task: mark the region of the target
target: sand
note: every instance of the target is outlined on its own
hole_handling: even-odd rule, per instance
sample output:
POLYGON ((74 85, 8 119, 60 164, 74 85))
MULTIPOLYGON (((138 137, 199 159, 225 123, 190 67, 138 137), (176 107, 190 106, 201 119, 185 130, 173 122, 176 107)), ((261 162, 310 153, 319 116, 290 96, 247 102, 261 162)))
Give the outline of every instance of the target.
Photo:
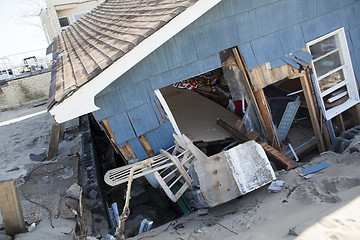
MULTIPOLYGON (((200 240, 210 239, 291 239, 360 239, 360 155, 357 151, 351 154, 346 150, 343 154, 339 155, 332 152, 327 152, 316 157, 302 166, 290 171, 277 171, 277 178, 285 181, 285 185, 280 192, 275 193, 267 191, 267 186, 254 191, 225 204, 209 209, 207 215, 200 215, 196 212, 189 214, 132 239, 141 239, 151 237, 155 239, 196 239, 200 240), (329 162, 330 166, 319 172, 309 179, 305 179, 301 173, 301 169, 324 161, 329 162)), ((2 143, 0 150, 0 179, 21 178, 37 163, 32 162, 28 157, 30 153, 38 154, 48 150, 48 146, 51 126, 54 122, 43 106, 29 109, 19 109, 15 111, 0 113, 0 139, 2 143), (38 113, 26 119, 11 123, 5 121, 18 117, 38 113)), ((44 214, 43 219, 32 235, 22 235, 17 239, 35 239, 42 234, 48 234, 49 226, 47 214, 44 214)), ((65 141, 60 144, 59 155, 72 154, 77 151, 69 142, 65 141)), ((58 230, 65 232, 70 229, 73 223, 60 218, 55 220, 55 224, 59 224, 58 230)), ((360 148, 360 136, 355 136, 350 147, 360 148)), ((55 233, 53 239, 63 239, 65 234, 60 234, 58 238, 55 233)), ((59 198, 53 191, 54 202, 59 198)))
MULTIPOLYGON (((76 135, 65 135, 65 140, 59 143, 59 154, 56 158, 39 162, 30 160, 29 154, 42 154, 47 155, 49 144, 51 128, 55 122, 51 115, 46 111, 45 105, 36 107, 23 107, 12 111, 4 112, 0 112, 0 139, 1 143, 0 150, 0 181, 12 179, 18 179, 18 186, 24 218, 27 226, 35 222, 36 226, 34 231, 16 236, 15 239, 72 239, 72 233, 75 226, 75 216, 66 206, 66 204, 77 206, 79 202, 66 196, 66 189, 70 187, 73 183, 78 182, 78 158, 75 153, 80 151, 80 136, 76 135), (49 210, 51 213, 51 219, 55 228, 50 227, 50 220, 49 210), (72 232, 69 234, 64 234, 64 232, 72 232)), ((0 229, 2 225, 2 218, 0 213, 0 229)), ((0 230, 0 237, 4 233, 0 230)))

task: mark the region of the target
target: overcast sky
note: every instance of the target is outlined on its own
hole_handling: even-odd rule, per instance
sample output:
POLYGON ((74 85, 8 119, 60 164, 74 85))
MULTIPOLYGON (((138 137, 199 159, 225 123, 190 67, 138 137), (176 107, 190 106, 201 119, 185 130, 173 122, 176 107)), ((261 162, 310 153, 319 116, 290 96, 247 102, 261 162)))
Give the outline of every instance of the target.
POLYGON ((6 56, 35 50, 48 47, 48 45, 43 31, 40 26, 41 26, 40 17, 22 17, 22 15, 32 13, 39 13, 41 8, 46 7, 44 0, 0 0, 0 25, 1 29, 0 40, 0 58, 6 56))

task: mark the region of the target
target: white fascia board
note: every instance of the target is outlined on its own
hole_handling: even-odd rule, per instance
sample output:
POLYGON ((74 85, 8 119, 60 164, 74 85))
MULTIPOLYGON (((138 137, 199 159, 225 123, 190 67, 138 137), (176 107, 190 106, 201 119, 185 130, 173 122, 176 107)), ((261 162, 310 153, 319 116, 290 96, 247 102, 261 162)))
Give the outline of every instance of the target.
POLYGON ((61 123, 99 109, 94 102, 94 97, 100 92, 122 75, 155 50, 186 27, 212 8, 222 0, 201 0, 188 8, 157 31, 143 41, 133 49, 115 62, 97 76, 48 111, 53 115, 56 122, 61 123))

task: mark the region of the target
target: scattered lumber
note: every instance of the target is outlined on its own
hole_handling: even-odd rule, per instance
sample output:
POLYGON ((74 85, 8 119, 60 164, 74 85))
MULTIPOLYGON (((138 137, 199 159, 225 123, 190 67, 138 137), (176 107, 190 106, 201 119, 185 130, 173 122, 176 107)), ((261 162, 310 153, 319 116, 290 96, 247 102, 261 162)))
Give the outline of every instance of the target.
MULTIPOLYGON (((261 141, 257 141, 263 148, 266 153, 270 158, 275 160, 276 161, 280 164, 286 166, 286 170, 289 170, 298 166, 300 165, 297 162, 290 159, 285 156, 280 152, 271 146, 266 143, 261 141)), ((249 141, 254 139, 250 136, 249 138, 249 135, 240 133, 239 131, 222 120, 218 118, 217 123, 217 124, 226 130, 232 135, 234 139, 241 143, 242 143, 249 141)), ((250 134, 254 136, 254 133, 250 134)))

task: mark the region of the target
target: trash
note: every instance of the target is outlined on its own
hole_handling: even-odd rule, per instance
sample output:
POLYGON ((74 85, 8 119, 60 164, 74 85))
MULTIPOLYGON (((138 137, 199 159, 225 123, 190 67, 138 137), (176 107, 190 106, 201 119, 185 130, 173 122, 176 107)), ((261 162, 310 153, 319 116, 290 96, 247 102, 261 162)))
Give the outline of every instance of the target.
POLYGON ((40 162, 44 162, 42 161, 46 160, 47 156, 46 153, 43 153, 39 154, 29 154, 29 156, 30 160, 40 162))
POLYGON ((352 147, 349 149, 350 153, 351 154, 355 152, 360 152, 360 150, 359 149, 355 147, 352 147))
POLYGON ((308 179, 314 176, 316 174, 314 173, 310 174, 308 174, 303 177, 306 179, 308 179))
POLYGON ((36 226, 36 223, 32 223, 28 228, 29 233, 30 232, 34 230, 36 226))
POLYGON ((72 184, 66 191, 66 194, 71 198, 78 200, 80 199, 80 186, 76 183, 72 184))
POLYGON ((210 219, 206 222, 206 225, 210 227, 216 225, 216 222, 214 220, 210 219))
POLYGON ((193 233, 199 233, 203 232, 199 229, 197 229, 193 231, 195 232, 193 233))
POLYGON ((6 172, 10 172, 20 170, 20 168, 19 167, 15 167, 9 170, 6 170, 6 172))
POLYGON ((106 240, 116 240, 116 239, 113 235, 109 234, 108 233, 105 237, 106 240))
POLYGON ((295 230, 295 227, 293 227, 289 229, 289 235, 294 236, 298 236, 298 235, 295 230))
POLYGON ((96 190, 92 189, 89 193, 88 195, 90 199, 96 199, 97 195, 98 194, 96 190))
POLYGON ((92 236, 88 236, 87 235, 86 240, 98 240, 96 237, 92 236))
POLYGON ((284 186, 285 182, 284 180, 274 180, 276 181, 272 181, 272 182, 268 188, 269 191, 273 192, 277 192, 281 191, 282 187, 284 186))
POLYGON ((303 172, 306 174, 309 174, 317 172, 331 165, 331 164, 327 162, 323 162, 315 165, 301 170, 303 172))
POLYGON ((143 232, 146 232, 150 230, 153 224, 153 221, 147 220, 148 219, 143 219, 140 226, 139 231, 138 235, 139 234, 143 232))
POLYGON ((208 209, 202 208, 204 209, 199 209, 197 212, 199 216, 203 216, 208 214, 208 209))

